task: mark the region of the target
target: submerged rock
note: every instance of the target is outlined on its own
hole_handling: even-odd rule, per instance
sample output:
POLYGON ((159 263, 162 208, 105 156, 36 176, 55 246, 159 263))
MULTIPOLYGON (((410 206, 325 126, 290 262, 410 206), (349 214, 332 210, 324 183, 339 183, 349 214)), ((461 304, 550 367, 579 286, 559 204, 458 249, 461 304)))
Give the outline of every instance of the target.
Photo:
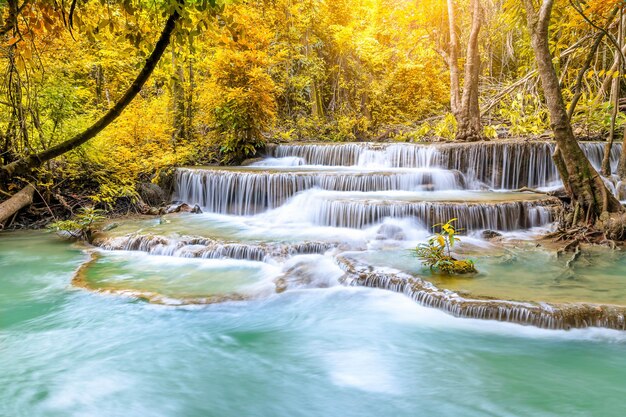
POLYGON ((103 227, 102 230, 104 232, 112 230, 118 227, 119 227, 119 223, 113 222, 114 223, 110 223, 103 227))
POLYGON ((249 166, 264 160, 266 158, 262 157, 256 157, 254 158, 249 158, 242 161, 240 165, 243 166, 249 166))
POLYGON ((502 234, 498 232, 493 230, 487 229, 488 230, 484 230, 481 234, 481 237, 488 240, 503 236, 502 235, 502 234))
POLYGON ((377 231, 376 240, 385 240, 389 239, 396 240, 405 240, 406 236, 403 230, 399 226, 387 224, 382 224, 377 231))
POLYGON ((324 288, 337 285, 344 275, 344 271, 339 268, 331 259, 318 255, 308 255, 295 258, 286 263, 284 269, 284 274, 275 280, 276 292, 280 293, 292 288, 324 288))

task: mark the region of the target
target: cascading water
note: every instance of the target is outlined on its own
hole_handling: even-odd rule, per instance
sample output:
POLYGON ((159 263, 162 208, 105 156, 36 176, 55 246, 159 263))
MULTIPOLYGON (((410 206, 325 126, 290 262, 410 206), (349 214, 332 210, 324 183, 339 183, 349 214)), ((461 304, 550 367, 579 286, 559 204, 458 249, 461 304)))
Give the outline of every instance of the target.
MULTIPOLYGON (((468 299, 437 288, 426 280, 391 269, 370 254, 378 251, 383 259, 396 258, 399 251, 407 251, 432 234, 432 225, 456 219, 456 227, 471 235, 462 239, 478 246, 488 244, 476 232, 489 229, 485 236, 496 236, 500 233, 520 233, 533 228, 547 228, 553 221, 561 202, 544 194, 520 191, 523 187, 554 188, 560 185, 558 173, 551 158, 555 146, 550 142, 489 142, 476 144, 374 144, 370 143, 277 145, 269 148, 268 156, 241 167, 200 167, 180 168, 176 171, 174 199, 202 207, 203 213, 183 218, 191 225, 170 227, 168 218, 145 230, 100 239, 97 244, 104 251, 140 251, 145 255, 225 261, 229 269, 233 259, 272 265, 282 270, 264 275, 254 266, 261 276, 273 276, 276 292, 309 285, 327 286, 339 282, 352 285, 372 286, 402 292, 422 304, 439 308, 457 316, 503 320, 551 328, 598 326, 621 328, 623 322, 619 317, 623 309, 569 306, 558 302, 548 305, 468 299), (369 263, 359 269, 344 267, 348 253, 368 254, 369 263), (319 268, 329 273, 332 279, 318 279, 319 268)), ((581 147, 595 166, 601 165, 604 143, 582 143, 581 147)), ((188 298, 194 302, 222 300, 224 293, 203 298, 188 298)), ((228 292, 228 299, 240 299, 250 288, 228 292)), ((614 146, 611 161, 615 167, 620 150, 620 144, 614 146)), ((150 292, 148 299, 162 300, 162 295, 150 292)), ((416 258, 407 258, 404 264, 417 264, 416 258)), ((241 281, 241 270, 232 273, 241 281)), ((141 289, 153 288, 141 282, 141 289)), ((121 264, 122 272, 130 267, 121 264)))
MULTIPOLYGON (((380 223, 387 218, 412 218, 426 229, 435 224, 444 222, 454 218, 458 219, 457 226, 468 231, 490 229, 505 231, 525 229, 544 225, 552 221, 552 210, 550 206, 556 203, 551 199, 533 199, 529 201, 510 201, 497 199, 505 197, 496 194, 493 201, 485 201, 486 193, 463 193, 463 201, 444 201, 449 198, 455 199, 447 193, 412 193, 400 192, 388 193, 331 192, 319 190, 313 190, 300 194, 281 207, 264 215, 268 221, 275 219, 289 219, 293 221, 325 226, 360 229, 380 223), (436 200, 438 194, 443 201, 436 200)), ((518 198, 529 197, 522 194, 518 198)))
MULTIPOLYGON (((555 143, 541 141, 519 142, 498 141, 475 144, 452 144, 430 145, 408 144, 323 144, 301 145, 280 145, 269 148, 271 155, 277 157, 298 156, 311 165, 348 166, 353 165, 364 166, 373 165, 389 167, 435 167, 458 170, 471 179, 480 181, 494 189, 518 189, 522 187, 549 187, 559 183, 559 177, 551 156, 555 148, 555 143)), ((594 142, 581 142, 580 145, 594 167, 599 170, 603 157, 604 143, 594 142)), ((612 146, 611 159, 612 170, 615 171, 621 150, 621 144, 617 143, 612 146)))
POLYGON ((212 169, 178 169, 176 176, 175 199, 192 204, 197 204, 210 212, 241 215, 252 215, 280 206, 289 198, 300 192, 314 188, 320 188, 325 190, 344 191, 431 190, 464 190, 467 184, 461 172, 448 170, 416 168, 411 170, 403 169, 380 171, 357 170, 313 172, 309 171, 287 171, 275 172, 243 170, 239 171, 227 171, 212 169))

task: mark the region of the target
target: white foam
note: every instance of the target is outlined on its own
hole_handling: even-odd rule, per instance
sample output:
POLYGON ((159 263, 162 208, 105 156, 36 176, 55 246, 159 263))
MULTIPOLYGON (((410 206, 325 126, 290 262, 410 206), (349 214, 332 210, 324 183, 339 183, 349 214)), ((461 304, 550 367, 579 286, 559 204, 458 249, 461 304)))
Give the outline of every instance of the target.
POLYGON ((358 389, 364 391, 376 393, 396 394, 400 391, 399 387, 394 378, 393 373, 388 364, 388 360, 378 352, 362 349, 355 350, 330 352, 325 355, 325 359, 328 365, 330 378, 333 383, 338 386, 358 389))

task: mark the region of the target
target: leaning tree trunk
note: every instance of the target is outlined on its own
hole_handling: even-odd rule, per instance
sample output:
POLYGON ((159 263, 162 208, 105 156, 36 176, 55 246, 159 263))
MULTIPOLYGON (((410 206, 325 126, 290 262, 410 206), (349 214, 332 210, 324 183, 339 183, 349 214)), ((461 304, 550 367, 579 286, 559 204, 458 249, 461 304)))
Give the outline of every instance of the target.
POLYGON ((599 217, 602 212, 622 212, 622 207, 619 202, 607 189, 600 175, 592 166, 575 139, 565 106, 558 78, 553 65, 548 43, 548 29, 553 4, 553 0, 542 0, 539 10, 535 9, 533 0, 524 0, 532 45, 550 116, 551 125, 557 145, 557 149, 554 155, 555 162, 565 187, 573 202, 584 214, 580 219, 589 222, 599 217))
POLYGON ((143 86, 152 73, 167 47, 169 43, 177 22, 180 18, 179 12, 174 10, 169 17, 153 50, 146 60, 144 66, 136 78, 120 99, 113 107, 91 126, 84 131, 69 139, 41 152, 29 155, 0 167, 0 184, 6 184, 11 178, 28 175, 31 171, 46 162, 78 147, 94 137, 116 119, 141 90, 143 86))
POLYGON ((480 71, 480 58, 479 53, 478 38, 481 26, 481 13, 479 0, 471 0, 471 4, 472 22, 466 57, 464 86, 460 109, 457 118, 457 128, 456 139, 464 141, 477 141, 483 138, 482 126, 478 98, 478 87, 480 71))

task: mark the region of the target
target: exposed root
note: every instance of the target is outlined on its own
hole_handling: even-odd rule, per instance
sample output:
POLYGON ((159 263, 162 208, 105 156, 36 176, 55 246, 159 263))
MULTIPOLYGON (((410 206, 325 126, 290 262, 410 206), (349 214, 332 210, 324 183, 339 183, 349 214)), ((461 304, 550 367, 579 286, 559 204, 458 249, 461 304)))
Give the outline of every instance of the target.
POLYGON ((572 269, 574 262, 580 257, 581 253, 581 251, 580 244, 577 244, 574 249, 574 252, 571 258, 566 262, 566 266, 568 269, 572 269))
POLYGON ((569 241, 566 245, 561 248, 557 250, 557 256, 561 256, 564 254, 568 252, 573 252, 575 253, 580 251, 580 240, 576 239, 569 241))

